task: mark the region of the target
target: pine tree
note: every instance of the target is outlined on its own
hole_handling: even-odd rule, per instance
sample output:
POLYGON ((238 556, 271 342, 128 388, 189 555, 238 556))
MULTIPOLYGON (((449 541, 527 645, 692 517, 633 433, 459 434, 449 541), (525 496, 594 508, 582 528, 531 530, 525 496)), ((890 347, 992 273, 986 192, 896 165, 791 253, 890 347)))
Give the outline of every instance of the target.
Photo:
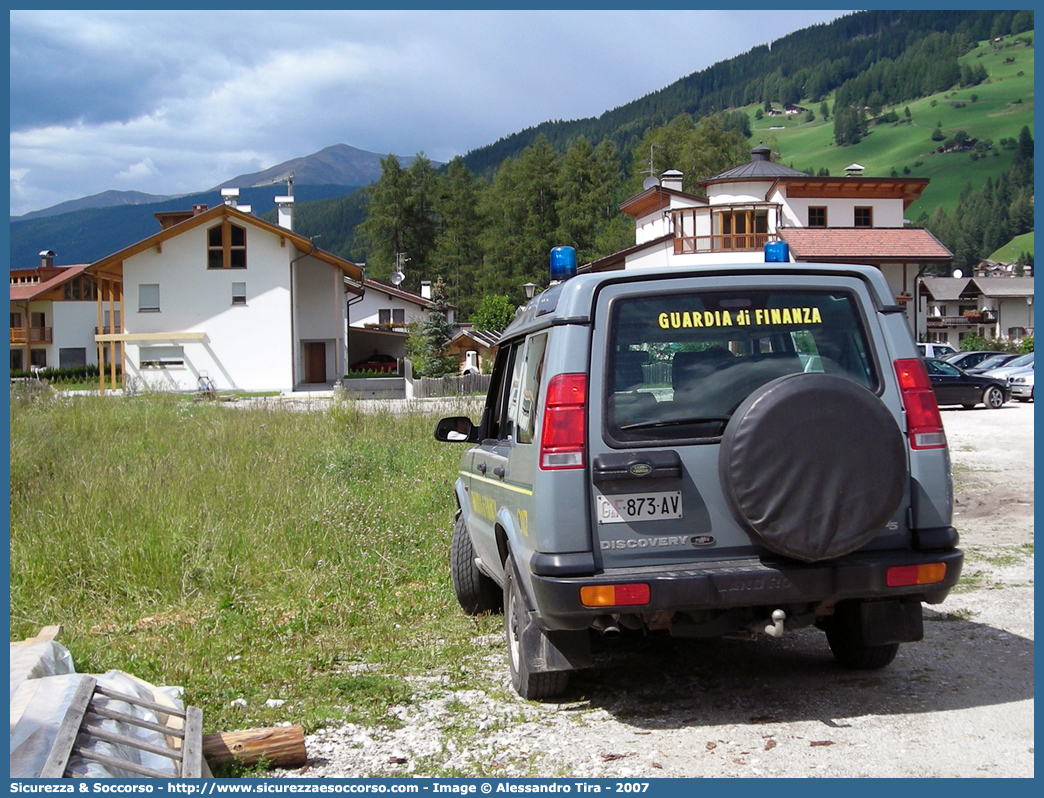
POLYGON ((428 311, 428 317, 418 325, 408 340, 407 347, 408 353, 415 364, 417 375, 425 377, 441 377, 456 372, 458 364, 457 357, 447 354, 452 332, 452 326, 449 322, 449 308, 445 295, 445 288, 443 279, 439 278, 432 284, 431 305, 428 311))
POLYGON ((445 276, 447 299, 456 306, 461 317, 467 319, 476 306, 478 299, 474 291, 474 284, 482 258, 479 236, 482 225, 479 209, 481 185, 466 167, 462 158, 458 156, 451 161, 442 177, 436 207, 440 223, 432 258, 433 268, 445 276))
POLYGON ((381 177, 369 190, 369 200, 366 220, 359 226, 357 233, 364 247, 368 275, 380 279, 389 279, 396 265, 396 254, 405 250, 409 222, 408 205, 409 183, 407 174, 402 170, 396 156, 390 155, 381 159, 381 177))

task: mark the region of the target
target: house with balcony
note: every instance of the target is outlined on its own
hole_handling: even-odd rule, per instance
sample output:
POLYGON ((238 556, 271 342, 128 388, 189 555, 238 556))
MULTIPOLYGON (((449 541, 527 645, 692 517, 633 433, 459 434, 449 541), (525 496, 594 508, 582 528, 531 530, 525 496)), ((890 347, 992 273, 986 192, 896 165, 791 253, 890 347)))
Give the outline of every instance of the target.
MULTIPOLYGON (((36 368, 65 368, 99 364, 94 338, 99 326, 110 325, 109 315, 97 318, 98 283, 95 278, 85 272, 89 264, 55 266, 56 253, 50 249, 40 252, 41 264, 35 268, 10 271, 10 369, 21 371, 36 368)), ((118 303, 112 310, 118 325, 120 311, 118 303)))
POLYGON ((917 325, 918 337, 931 342, 948 344, 959 349, 961 339, 971 335, 983 337, 1019 341, 1034 334, 1033 295, 1033 277, 983 277, 959 278, 927 277, 921 278, 917 294, 917 325))
POLYGON ((581 267, 581 272, 649 267, 714 265, 764 261, 764 246, 771 242, 786 242, 791 262, 850 262, 874 265, 882 271, 900 304, 910 302, 919 273, 926 264, 947 264, 954 256, 929 231, 908 226, 903 214, 928 186, 928 179, 865 177, 861 166, 853 164, 842 177, 813 176, 771 161, 769 149, 760 145, 752 150, 751 161, 700 181, 706 197, 682 192, 682 173, 672 170, 664 173, 660 180, 650 179, 644 191, 624 201, 619 208, 635 219, 635 245, 581 267))
MULTIPOLYGON (((421 292, 417 293, 385 281, 364 277, 361 295, 350 299, 348 303, 348 326, 347 333, 349 365, 362 361, 376 354, 389 355, 400 361, 406 356, 406 339, 414 326, 426 320, 433 306, 431 282, 426 280, 421 282, 421 292)), ((447 321, 452 325, 455 320, 455 309, 451 305, 447 314, 447 321)))
POLYGON ((135 384, 160 390, 193 391, 206 376, 218 390, 289 391, 329 386, 344 374, 348 357, 346 335, 349 297, 362 295, 363 267, 318 249, 311 240, 291 231, 292 197, 277 197, 278 223, 272 224, 251 215, 249 207, 236 205, 236 189, 224 189, 225 203, 212 208, 200 204, 187 211, 156 214, 161 228, 151 236, 87 266, 84 273, 97 283, 96 318, 117 320, 113 328, 99 330, 94 337, 98 361, 113 364, 100 375, 101 390, 116 388, 115 364, 121 363, 125 386, 135 384))

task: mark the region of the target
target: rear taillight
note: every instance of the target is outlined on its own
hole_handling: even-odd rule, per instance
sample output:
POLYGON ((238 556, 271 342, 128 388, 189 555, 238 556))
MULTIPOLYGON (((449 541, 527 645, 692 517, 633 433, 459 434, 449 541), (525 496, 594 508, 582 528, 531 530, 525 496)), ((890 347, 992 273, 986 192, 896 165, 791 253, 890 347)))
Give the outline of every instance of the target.
POLYGON ((943 581, 946 575, 946 564, 940 562, 927 564, 904 566, 897 566, 889 568, 886 575, 886 582, 889 587, 911 586, 916 585, 935 584, 943 581))
POLYGON ((916 449, 946 448, 946 439, 933 389, 924 364, 920 359, 901 359, 895 361, 894 365, 907 418, 907 430, 911 448, 916 449))
POLYGON ((548 384, 543 421, 540 455, 540 468, 546 470, 583 468, 585 464, 584 451, 586 416, 586 378, 584 374, 558 374, 548 384))
POLYGON ((649 603, 651 594, 649 585, 645 583, 593 586, 585 586, 580 589, 581 604, 588 607, 627 606, 645 605, 649 603))

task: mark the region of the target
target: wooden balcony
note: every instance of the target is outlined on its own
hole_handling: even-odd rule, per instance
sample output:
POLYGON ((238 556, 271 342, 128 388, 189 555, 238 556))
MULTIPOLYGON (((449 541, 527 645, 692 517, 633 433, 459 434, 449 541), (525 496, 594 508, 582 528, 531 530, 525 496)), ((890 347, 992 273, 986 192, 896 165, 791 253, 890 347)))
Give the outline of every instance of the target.
POLYGON ((736 251, 758 251, 763 249, 766 243, 779 240, 778 235, 769 233, 738 233, 701 236, 674 236, 674 254, 687 254, 736 251))
POLYGON ((996 323, 996 314, 992 312, 953 316, 928 316, 926 320, 926 324, 928 328, 948 328, 977 326, 983 324, 992 324, 996 323))
POLYGON ((23 345, 28 343, 37 344, 49 344, 53 342, 53 328, 49 327, 15 328, 10 328, 10 341, 11 345, 23 345))

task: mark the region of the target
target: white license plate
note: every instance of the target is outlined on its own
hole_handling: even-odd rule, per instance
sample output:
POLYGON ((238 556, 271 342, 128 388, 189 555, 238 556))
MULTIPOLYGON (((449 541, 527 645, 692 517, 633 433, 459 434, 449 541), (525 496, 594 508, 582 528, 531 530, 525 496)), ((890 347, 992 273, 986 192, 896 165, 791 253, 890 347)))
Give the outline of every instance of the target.
POLYGON ((616 495, 608 497, 597 494, 598 522, 603 524, 676 519, 682 518, 682 500, 680 491, 616 495))

